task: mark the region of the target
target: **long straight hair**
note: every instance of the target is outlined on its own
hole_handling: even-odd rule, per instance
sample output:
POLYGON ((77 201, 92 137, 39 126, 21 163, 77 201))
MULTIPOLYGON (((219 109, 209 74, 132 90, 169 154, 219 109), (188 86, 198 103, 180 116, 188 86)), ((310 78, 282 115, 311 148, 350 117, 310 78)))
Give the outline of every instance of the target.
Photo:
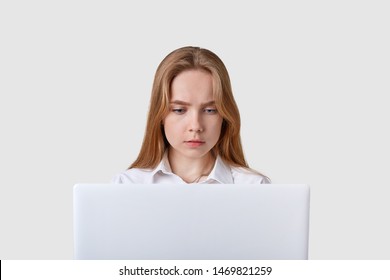
POLYGON ((213 82, 213 93, 216 109, 223 119, 220 137, 218 141, 211 151, 214 155, 218 155, 227 163, 233 166, 249 168, 245 159, 240 138, 240 114, 236 103, 234 99, 230 80, 228 72, 222 60, 215 54, 207 49, 196 47, 184 47, 176 50, 167 55, 162 61, 158 67, 154 78, 145 133, 141 149, 137 159, 133 162, 129 168, 134 168, 153 169, 160 163, 166 150, 170 146, 166 138, 162 124, 163 120, 169 112, 171 89, 171 85, 174 78, 184 71, 189 70, 201 70, 206 71, 211 74, 213 82))

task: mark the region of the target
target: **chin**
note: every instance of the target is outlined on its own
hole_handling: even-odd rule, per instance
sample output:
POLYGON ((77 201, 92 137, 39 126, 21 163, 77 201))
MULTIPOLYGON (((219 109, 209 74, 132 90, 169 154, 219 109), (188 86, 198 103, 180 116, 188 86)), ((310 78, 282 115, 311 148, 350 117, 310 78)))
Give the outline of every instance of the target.
POLYGON ((196 158, 198 159, 203 157, 207 155, 210 151, 210 150, 206 151, 197 151, 183 152, 182 154, 188 157, 192 158, 196 158))

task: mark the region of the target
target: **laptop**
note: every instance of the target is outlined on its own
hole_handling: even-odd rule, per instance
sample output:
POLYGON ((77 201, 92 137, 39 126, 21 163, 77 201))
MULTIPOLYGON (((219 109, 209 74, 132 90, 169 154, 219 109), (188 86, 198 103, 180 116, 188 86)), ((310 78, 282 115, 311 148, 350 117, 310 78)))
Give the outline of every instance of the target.
POLYGON ((179 184, 76 184, 73 191, 74 206, 74 259, 91 259, 166 260, 256 260, 265 259, 274 260, 308 259, 309 215, 309 186, 302 184, 179 184))

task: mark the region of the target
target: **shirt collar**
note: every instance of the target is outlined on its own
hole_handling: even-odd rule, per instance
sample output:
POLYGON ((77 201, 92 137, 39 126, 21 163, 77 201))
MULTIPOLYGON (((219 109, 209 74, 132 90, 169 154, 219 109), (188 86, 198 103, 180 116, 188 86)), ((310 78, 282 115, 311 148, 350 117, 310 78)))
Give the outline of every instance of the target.
MULTIPOLYGON (((207 183, 211 181, 215 181, 219 183, 232 184, 233 184, 233 179, 230 167, 225 163, 219 155, 217 157, 213 168, 206 180, 205 179, 204 183, 207 183)), ((173 174, 168 158, 168 154, 169 153, 165 152, 163 158, 159 164, 152 172, 152 177, 153 177, 158 173, 163 173, 168 175, 172 175, 173 174)))
POLYGON ((161 172, 165 174, 173 174, 170 165, 168 158, 168 154, 166 151, 163 156, 163 158, 157 166, 152 172, 153 177, 156 173, 161 172))
POLYGON ((210 180, 211 179, 216 181, 219 183, 229 184, 233 184, 233 179, 230 167, 225 163, 219 155, 218 155, 216 159, 216 161, 214 167, 208 177, 206 181, 210 180))

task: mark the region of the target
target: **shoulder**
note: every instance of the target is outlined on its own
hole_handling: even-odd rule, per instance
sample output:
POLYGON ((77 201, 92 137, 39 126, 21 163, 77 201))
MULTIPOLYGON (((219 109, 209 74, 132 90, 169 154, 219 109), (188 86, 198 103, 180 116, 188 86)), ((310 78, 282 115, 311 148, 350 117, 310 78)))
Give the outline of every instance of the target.
POLYGON ((236 184, 238 183, 259 184, 267 184, 271 183, 270 179, 267 177, 249 168, 239 167, 231 167, 231 171, 234 183, 236 184))
POLYGON ((111 183, 122 184, 131 183, 129 184, 142 183, 148 183, 152 175, 152 170, 148 169, 132 168, 113 176, 115 177, 111 180, 111 183))

